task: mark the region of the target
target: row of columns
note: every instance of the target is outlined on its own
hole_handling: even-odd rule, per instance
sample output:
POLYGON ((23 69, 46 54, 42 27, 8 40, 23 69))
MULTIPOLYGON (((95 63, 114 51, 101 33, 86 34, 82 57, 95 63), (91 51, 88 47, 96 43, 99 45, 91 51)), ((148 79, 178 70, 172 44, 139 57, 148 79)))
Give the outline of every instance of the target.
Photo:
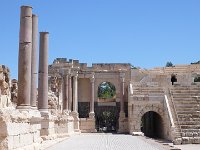
MULTIPOLYGON (((63 88, 63 110, 69 112, 78 112, 78 74, 76 71, 76 74, 72 78, 71 74, 68 74, 64 75, 63 80, 64 85, 63 88), (73 92, 73 96, 72 98, 72 94, 73 92), (73 91, 72 89, 73 86, 73 91), (72 101, 73 98, 73 102, 72 101), (73 79, 73 82, 72 80, 73 79), (72 105, 73 104, 73 107, 72 105)), ((94 112, 95 92, 95 77, 94 73, 93 73, 90 79, 91 89, 91 94, 90 107, 90 111, 89 116, 90 118, 94 117, 95 113, 94 112)), ((125 73, 120 73, 120 113, 124 113, 124 103, 125 85, 125 73)))
POLYGON ((67 112, 72 112, 70 111, 77 112, 78 112, 78 73, 76 73, 73 77, 71 74, 67 74, 63 76, 63 110, 67 112))
MULTIPOLYGON (((28 6, 21 6, 20 24, 20 28, 19 51, 18 75, 18 104, 17 109, 28 109, 32 107, 36 108, 37 91, 36 87, 37 73, 37 46, 38 20, 37 16, 32 14, 32 7, 28 6)), ((48 111, 48 32, 40 32, 40 42, 39 65, 39 70, 38 91, 38 109, 42 111, 48 111)), ((66 105, 64 107, 67 111, 73 107, 73 112, 78 112, 78 73, 77 71, 73 77, 73 85, 71 87, 72 79, 69 74, 65 78, 64 86, 65 86, 64 104, 66 105), (72 101, 72 90, 73 92, 73 104, 72 101), (73 86, 73 90, 72 89, 73 86)), ((124 73, 120 73, 120 77, 121 81, 120 88, 121 93, 120 94, 120 112, 124 112, 124 73)), ((95 78, 93 73, 91 80, 91 93, 90 112, 91 116, 94 116, 94 82, 95 78)))
MULTIPOLYGON (((28 6, 21 6, 20 23, 19 49, 18 66, 18 99, 17 108, 20 109, 30 109, 31 107, 34 109, 36 108, 37 92, 37 58, 38 36, 38 18, 36 15, 32 14, 32 7, 28 6)), ((48 32, 40 32, 40 41, 39 66, 39 70, 38 91, 38 109, 42 111, 48 111, 48 32)))

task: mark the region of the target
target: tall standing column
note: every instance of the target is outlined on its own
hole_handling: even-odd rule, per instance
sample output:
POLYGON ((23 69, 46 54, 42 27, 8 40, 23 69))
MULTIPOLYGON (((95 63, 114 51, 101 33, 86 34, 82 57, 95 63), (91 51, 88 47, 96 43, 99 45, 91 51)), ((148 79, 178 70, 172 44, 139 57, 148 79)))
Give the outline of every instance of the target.
POLYGON ((80 132, 79 124, 79 120, 78 107, 78 94, 77 96, 78 92, 78 73, 77 71, 73 78, 73 110, 72 115, 74 119, 74 131, 76 132, 80 132))
POLYGON ((48 32, 40 32, 40 44, 39 61, 39 72, 38 89, 38 109, 42 112, 48 112, 48 32))
POLYGON ((18 99, 17 108, 20 109, 26 109, 30 108, 30 97, 31 77, 31 60, 32 40, 32 7, 28 6, 21 6, 20 23, 20 31, 19 48, 18 67, 18 99))
POLYGON ((78 74, 76 73, 73 77, 73 112, 78 112, 78 94, 77 96, 78 92, 78 74))
POLYGON ((120 113, 124 113, 124 92, 125 88, 124 90, 125 78, 125 74, 124 73, 120 73, 120 113))
POLYGON ((37 91, 37 84, 36 86, 37 82, 37 57, 38 41, 38 17, 36 15, 32 15, 32 50, 31 67, 31 93, 30 100, 31 106, 32 108, 36 108, 37 91))
POLYGON ((68 77, 69 75, 68 74, 64 76, 64 83, 63 98, 63 111, 64 109, 67 113, 68 112, 69 106, 69 101, 68 103, 69 99, 68 90, 69 81, 68 77))
POLYGON ((94 113, 94 92, 95 84, 95 80, 94 73, 90 79, 91 85, 91 96, 90 107, 90 111, 89 116, 90 118, 94 118, 95 114, 94 113))
POLYGON ((120 75, 120 108, 119 123, 119 127, 118 131, 119 133, 122 132, 120 133, 126 132, 128 131, 126 117, 125 118, 124 106, 124 102, 125 86, 125 73, 121 72, 120 75))
POLYGON ((68 109, 71 113, 72 109, 72 78, 70 73, 68 81, 68 88, 69 102, 69 107, 68 109))

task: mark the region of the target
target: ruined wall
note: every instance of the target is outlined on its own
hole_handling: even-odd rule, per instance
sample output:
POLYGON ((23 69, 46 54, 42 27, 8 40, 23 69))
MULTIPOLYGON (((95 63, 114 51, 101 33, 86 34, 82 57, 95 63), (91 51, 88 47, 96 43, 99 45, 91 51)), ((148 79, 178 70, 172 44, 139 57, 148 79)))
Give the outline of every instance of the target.
POLYGON ((10 72, 8 68, 9 67, 3 66, 5 65, 0 65, 0 108, 4 108, 13 106, 12 105, 11 100, 11 92, 10 77, 10 72))

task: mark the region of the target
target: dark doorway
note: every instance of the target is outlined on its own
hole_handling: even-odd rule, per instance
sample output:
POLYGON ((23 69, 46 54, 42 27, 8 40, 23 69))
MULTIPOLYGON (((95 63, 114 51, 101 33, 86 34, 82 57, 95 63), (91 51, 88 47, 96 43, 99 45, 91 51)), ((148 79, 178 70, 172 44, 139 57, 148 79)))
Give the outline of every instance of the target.
POLYGON ((95 105, 95 111, 96 127, 97 131, 102 132, 116 132, 118 128, 119 109, 118 104, 116 101, 116 89, 114 85, 110 82, 104 81, 98 87, 98 94, 97 92, 98 97, 98 101, 95 105))
POLYGON ((171 75, 171 81, 173 86, 175 81, 176 83, 177 81, 176 75, 171 75))
POLYGON ((118 128, 118 124, 119 112, 116 106, 99 106, 95 108, 95 114, 96 124, 96 128, 98 132, 116 132, 118 128))
POLYGON ((145 113, 142 118, 141 121, 141 131, 143 132, 145 136, 153 138, 163 138, 163 127, 162 120, 161 116, 157 113, 152 111, 148 111, 150 112, 145 113))

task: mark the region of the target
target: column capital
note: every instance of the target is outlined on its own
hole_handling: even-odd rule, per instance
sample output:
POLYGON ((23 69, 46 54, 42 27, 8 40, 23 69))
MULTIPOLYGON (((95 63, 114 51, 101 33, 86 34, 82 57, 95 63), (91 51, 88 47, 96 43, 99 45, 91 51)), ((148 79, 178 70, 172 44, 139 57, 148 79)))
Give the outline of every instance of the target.
POLYGON ((94 83, 95 79, 95 73, 92 73, 92 76, 89 78, 91 83, 94 83))
POLYGON ((78 71, 74 71, 71 75, 76 78, 78 78, 78 71))
POLYGON ((120 72, 119 74, 120 78, 125 78, 125 72, 120 72))

